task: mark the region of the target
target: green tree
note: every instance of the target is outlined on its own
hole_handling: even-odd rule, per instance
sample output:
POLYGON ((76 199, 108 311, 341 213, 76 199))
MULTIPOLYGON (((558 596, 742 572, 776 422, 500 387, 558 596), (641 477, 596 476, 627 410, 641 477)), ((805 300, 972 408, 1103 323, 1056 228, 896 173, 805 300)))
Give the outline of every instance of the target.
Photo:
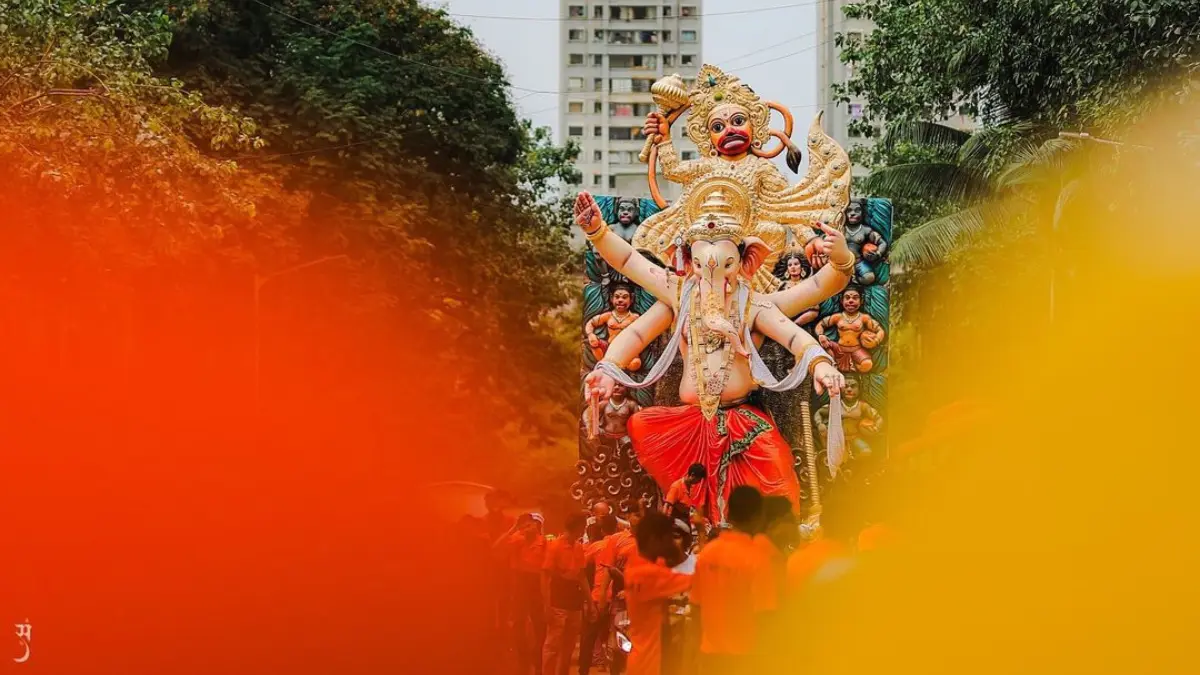
POLYGON ((937 119, 958 112, 981 117, 984 122, 1011 120, 1027 121, 1060 129, 1079 126, 1107 131, 1134 120, 1163 100, 1190 98, 1195 88, 1194 76, 1200 66, 1200 8, 1190 0, 1002 0, 984 3, 968 0, 866 0, 846 9, 847 16, 869 18, 878 27, 862 41, 851 43, 841 39, 843 60, 857 62, 857 75, 836 93, 867 98, 867 114, 861 124, 868 133, 872 118, 896 122, 937 119))

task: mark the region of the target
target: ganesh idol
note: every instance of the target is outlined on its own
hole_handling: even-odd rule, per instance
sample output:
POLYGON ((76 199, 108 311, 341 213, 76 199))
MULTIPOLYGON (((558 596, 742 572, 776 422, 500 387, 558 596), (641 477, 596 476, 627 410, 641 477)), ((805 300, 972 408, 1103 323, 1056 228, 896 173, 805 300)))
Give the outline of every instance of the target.
MULTIPOLYGON (((607 226, 594 199, 586 191, 578 196, 575 207, 576 221, 599 254, 622 274, 655 296, 659 302, 611 341, 603 358, 585 380, 592 405, 609 400, 616 386, 645 389, 659 380, 682 351, 684 370, 679 392, 683 406, 645 408, 629 418, 628 433, 642 465, 663 489, 697 463, 706 466, 709 515, 716 522, 723 521, 728 495, 735 486, 750 485, 769 495, 786 495, 798 512, 800 493, 790 448, 770 416, 748 400, 759 387, 781 392, 793 389, 810 379, 815 390, 837 397, 845 380, 832 358, 813 337, 796 325, 783 307, 796 311, 812 302, 800 286, 768 294, 754 288, 754 279, 775 251, 751 229, 758 223, 753 176, 712 173, 690 185, 688 198, 678 203, 675 217, 690 223, 677 234, 678 247, 664 253, 681 261, 682 275, 657 265, 607 226), (794 355, 797 363, 785 377, 777 380, 758 352, 765 338, 776 341, 794 355), (669 330, 670 338, 660 357, 642 381, 636 381, 625 371, 647 345, 669 330)), ((846 282, 854 261, 837 229, 826 227, 831 267, 841 270, 846 282)))

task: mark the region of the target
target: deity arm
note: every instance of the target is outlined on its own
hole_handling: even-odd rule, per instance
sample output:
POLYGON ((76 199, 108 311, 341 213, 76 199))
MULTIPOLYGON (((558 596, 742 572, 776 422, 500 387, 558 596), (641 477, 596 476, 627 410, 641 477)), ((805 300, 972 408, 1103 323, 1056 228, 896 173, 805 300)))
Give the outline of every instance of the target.
POLYGON ((674 318, 674 310, 668 305, 662 302, 657 302, 612 340, 603 360, 614 363, 623 369, 634 359, 638 357, 649 343, 670 327, 674 318))
POLYGON ((864 346, 871 348, 883 342, 886 336, 886 333, 882 325, 875 319, 864 312, 863 315, 865 328, 873 335, 868 339, 864 339, 864 346), (872 344, 865 344, 869 342, 872 344))
POLYGON ((874 254, 875 259, 881 259, 886 253, 889 247, 889 245, 885 238, 877 232, 872 229, 867 236, 867 241, 875 245, 877 249, 874 254))
POLYGON ((862 404, 864 413, 871 422, 876 433, 882 430, 882 428, 884 421, 880 413, 875 408, 864 402, 862 404))
POLYGON ((827 428, 828 424, 827 420, 828 410, 828 405, 823 406, 814 413, 813 418, 814 423, 817 428, 819 433, 823 435, 827 432, 827 428))
POLYGON ((675 294, 678 278, 664 269, 654 264, 619 235, 604 226, 601 234, 591 241, 596 250, 616 271, 653 295, 656 299, 673 307, 676 301, 675 294))
POLYGON ((595 328, 607 322, 610 318, 611 312, 604 312, 585 322, 585 334, 590 338, 599 338, 595 333, 595 328))
POLYGON ((819 346, 817 340, 798 326, 774 305, 767 305, 758 312, 754 321, 754 325, 757 330, 782 345, 796 357, 802 356, 810 347, 819 346))
POLYGON ((664 177, 676 183, 686 183, 698 177, 703 171, 703 165, 698 161, 681 161, 669 137, 658 144, 658 158, 664 177))
POLYGON ((818 305, 825 300, 838 294, 850 283, 851 273, 838 271, 833 264, 826 264, 816 274, 789 288, 765 295, 765 299, 773 303, 787 316, 795 316, 807 309, 818 305))

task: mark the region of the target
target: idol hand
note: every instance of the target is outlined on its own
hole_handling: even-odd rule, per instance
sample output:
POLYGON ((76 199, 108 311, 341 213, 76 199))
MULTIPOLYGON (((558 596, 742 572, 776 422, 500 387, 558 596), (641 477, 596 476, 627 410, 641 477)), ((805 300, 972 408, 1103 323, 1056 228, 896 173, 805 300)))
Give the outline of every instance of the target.
POLYGON ((825 224, 821 224, 820 227, 824 234, 823 238, 816 246, 816 252, 837 265, 845 265, 854 261, 854 257, 846 242, 844 234, 840 231, 825 224))
POLYGON ((594 370, 585 377, 585 385, 588 397, 588 400, 594 400, 600 403, 606 403, 611 396, 616 381, 610 376, 598 370, 594 370))
POLYGON ((592 195, 585 190, 578 194, 574 206, 574 215, 576 224, 586 232, 594 232, 604 225, 599 206, 592 195))
POLYGON ((839 396, 841 389, 845 384, 844 376, 832 365, 827 362, 823 361, 816 366, 813 373, 814 389, 818 395, 827 391, 831 397, 839 396))

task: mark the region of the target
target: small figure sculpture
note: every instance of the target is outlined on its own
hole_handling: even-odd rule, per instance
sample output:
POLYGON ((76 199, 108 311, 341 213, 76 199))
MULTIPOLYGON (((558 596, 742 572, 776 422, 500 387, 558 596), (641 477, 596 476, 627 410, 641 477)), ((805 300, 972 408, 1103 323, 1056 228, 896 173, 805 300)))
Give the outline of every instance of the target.
MULTIPOLYGON (((633 300, 632 288, 625 284, 615 284, 610 293, 610 303, 613 309, 595 316, 585 324, 585 332, 588 345, 595 359, 600 360, 604 357, 609 345, 623 330, 631 325, 640 315, 630 310, 633 300), (601 326, 606 327, 606 338, 602 339, 594 332, 601 326)), ((630 370, 637 371, 641 366, 641 358, 634 358, 628 366, 630 370)))
POLYGON ((637 199, 619 196, 616 200, 616 214, 617 222, 612 229, 627 242, 632 240, 640 221, 640 205, 637 199))
POLYGON ((876 348, 885 338, 885 331, 879 322, 862 311, 863 294, 860 287, 851 285, 846 288, 841 297, 842 311, 830 315, 820 320, 815 329, 816 334, 821 346, 830 351, 836 360, 838 369, 844 372, 856 371, 862 373, 868 372, 875 366, 871 354, 866 350, 876 348), (837 343, 832 342, 825 334, 830 327, 837 331, 837 343))
POLYGON ((866 199, 852 199, 845 210, 845 235, 848 246, 855 255, 856 261, 854 272, 854 283, 861 285, 874 284, 877 278, 876 266, 886 255, 888 248, 887 240, 866 223, 865 213, 866 199))
MULTIPOLYGON (((785 265, 785 278, 781 289, 789 289, 797 286, 809 276, 808 262, 804 256, 797 252, 790 252, 785 254, 782 261, 785 265)), ((818 306, 811 306, 801 311, 800 315, 796 317, 795 322, 798 326, 805 327, 818 319, 818 306)))
MULTIPOLYGON (((856 457, 866 457, 871 455, 872 449, 866 438, 877 434, 882 430, 883 418, 875 408, 860 399, 860 386, 857 377, 851 375, 845 377, 845 385, 842 391, 842 423, 846 445, 856 457)), ((828 436, 828 405, 819 409, 814 415, 814 423, 824 444, 828 436)))
POLYGON ((623 385, 615 384, 607 404, 602 409, 602 432, 605 437, 612 439, 622 439, 628 436, 627 425, 629 418, 641 408, 632 398, 628 397, 628 391, 623 385))

